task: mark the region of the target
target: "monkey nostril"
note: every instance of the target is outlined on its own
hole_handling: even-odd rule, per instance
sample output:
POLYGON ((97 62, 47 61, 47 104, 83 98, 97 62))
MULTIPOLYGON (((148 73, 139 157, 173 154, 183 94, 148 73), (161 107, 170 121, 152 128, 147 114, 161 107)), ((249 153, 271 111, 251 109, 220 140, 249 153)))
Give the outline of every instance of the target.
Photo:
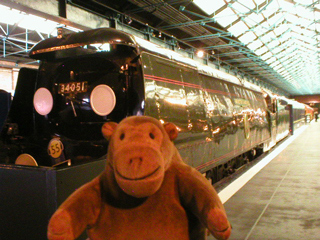
POLYGON ((132 158, 129 160, 129 164, 132 164, 138 162, 138 163, 142 163, 143 159, 142 157, 138 157, 136 158, 132 158))
POLYGON ((155 139, 155 137, 153 133, 149 133, 149 135, 151 139, 155 139))
POLYGON ((125 134, 123 132, 120 136, 120 140, 123 140, 125 138, 125 134))

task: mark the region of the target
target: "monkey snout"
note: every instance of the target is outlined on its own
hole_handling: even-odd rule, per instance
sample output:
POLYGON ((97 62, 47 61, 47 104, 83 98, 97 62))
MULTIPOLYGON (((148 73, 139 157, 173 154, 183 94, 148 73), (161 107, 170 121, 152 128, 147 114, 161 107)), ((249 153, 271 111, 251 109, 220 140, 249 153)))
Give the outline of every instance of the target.
POLYGON ((129 179, 142 179, 151 175, 157 171, 162 165, 161 157, 156 152, 151 149, 144 149, 144 151, 141 151, 140 154, 133 154, 128 151, 119 152, 114 160, 115 168, 119 175, 120 175, 124 178, 129 179))

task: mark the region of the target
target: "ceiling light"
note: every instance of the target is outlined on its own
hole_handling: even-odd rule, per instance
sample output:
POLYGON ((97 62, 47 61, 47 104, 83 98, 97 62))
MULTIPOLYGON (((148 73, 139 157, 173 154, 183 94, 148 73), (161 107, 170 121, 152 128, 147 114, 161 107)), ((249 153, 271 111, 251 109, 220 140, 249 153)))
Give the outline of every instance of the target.
POLYGON ((205 54, 203 50, 198 50, 200 51, 197 51, 196 55, 200 58, 204 57, 204 53, 205 54))

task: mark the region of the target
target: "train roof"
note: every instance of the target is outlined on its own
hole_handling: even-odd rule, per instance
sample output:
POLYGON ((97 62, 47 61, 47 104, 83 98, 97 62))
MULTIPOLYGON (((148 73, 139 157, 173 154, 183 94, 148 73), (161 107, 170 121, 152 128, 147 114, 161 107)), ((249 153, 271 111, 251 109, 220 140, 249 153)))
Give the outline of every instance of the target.
POLYGON ((256 91, 261 92, 261 88, 249 82, 230 74, 203 64, 190 58, 186 57, 179 53, 175 51, 168 49, 144 39, 134 36, 135 39, 140 48, 141 51, 146 50, 153 53, 157 54, 172 60, 189 66, 197 69, 199 73, 227 81, 239 85, 241 85, 249 89, 256 91))
POLYGON ((283 100, 287 102, 288 105, 292 105, 295 109, 305 109, 305 104, 299 102, 293 99, 289 99, 283 96, 279 96, 278 98, 283 100))
POLYGON ((148 51, 162 56, 182 64, 195 68, 199 73, 227 81, 247 88, 256 91, 261 92, 260 87, 235 76, 211 67, 200 63, 177 52, 166 48, 146 40, 117 29, 109 28, 99 28, 77 33, 73 33, 46 39, 41 41, 32 48, 29 55, 32 58, 40 60, 46 59, 51 56, 51 54, 58 51, 81 47, 88 45, 92 45, 96 43, 102 44, 105 43, 119 45, 126 45, 138 49, 141 51, 148 51))
POLYGON ((268 95, 269 95, 270 99, 271 97, 272 99, 277 97, 277 95, 276 95, 271 91, 265 88, 262 88, 262 91, 268 95))
POLYGON ((307 109, 313 110, 315 109, 310 106, 306 104, 304 104, 307 109))
POLYGON ((77 33, 66 34, 61 36, 46 39, 41 41, 34 46, 31 50, 29 56, 32 58, 41 60, 46 58, 48 53, 51 53, 57 51, 75 48, 91 44, 98 43, 102 44, 105 43, 130 46, 136 48, 137 44, 132 35, 112 28, 99 28, 77 33))

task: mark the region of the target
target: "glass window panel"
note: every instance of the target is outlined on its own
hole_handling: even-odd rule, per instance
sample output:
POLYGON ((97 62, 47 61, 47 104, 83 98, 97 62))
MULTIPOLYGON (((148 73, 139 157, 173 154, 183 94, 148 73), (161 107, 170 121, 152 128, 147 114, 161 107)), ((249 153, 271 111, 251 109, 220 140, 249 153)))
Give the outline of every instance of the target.
POLYGON ((291 39, 287 41, 284 45, 285 48, 288 48, 290 46, 295 45, 295 40, 294 42, 293 38, 289 38, 291 39))
POLYGON ((271 31, 269 32, 260 38, 262 41, 262 42, 267 43, 275 39, 276 39, 276 38, 275 34, 271 31))
POLYGON ((262 27, 268 30, 270 30, 270 24, 265 20, 264 22, 259 25, 264 26, 262 27))
POLYGON ((284 65, 282 63, 278 65, 274 68, 277 72, 284 74, 283 73, 287 72, 287 71, 284 65))
POLYGON ((253 30, 256 35, 259 36, 263 35, 267 30, 260 25, 256 26, 253 30))
POLYGON ((269 50, 268 49, 268 48, 264 46, 260 48, 256 50, 255 49, 255 53, 260 56, 269 50))
POLYGON ((286 33, 282 35, 281 34, 281 38, 280 36, 279 39, 281 42, 285 42, 286 41, 290 38, 291 38, 291 36, 289 32, 287 33, 286 33))
POLYGON ((264 10, 263 12, 262 10, 262 13, 266 18, 275 13, 275 12, 279 10, 279 8, 278 1, 272 1, 264 10))
POLYGON ((283 62, 287 60, 287 59, 291 57, 290 55, 286 54, 285 57, 284 57, 281 59, 283 62))
POLYGON ((313 0, 295 0, 296 3, 299 3, 305 5, 309 5, 313 3, 313 0))
POLYGON ((19 27, 28 29, 32 30, 36 30, 40 32, 40 33, 53 34, 53 31, 55 31, 57 26, 58 26, 58 23, 30 14, 27 14, 23 12, 0 5, 0 22, 5 23, 11 25, 15 25, 16 23, 19 27))
POLYGON ((272 55, 272 53, 268 52, 263 55, 261 57, 262 60, 265 60, 271 57, 272 55))
POLYGON ((239 0, 237 1, 250 9, 254 9, 255 7, 255 5, 253 1, 251 0, 239 0))
POLYGON ((275 61, 276 61, 276 58, 274 57, 272 57, 268 59, 265 61, 269 64, 270 64, 275 61))
POLYGON ((313 37, 315 35, 314 31, 312 31, 308 29, 302 29, 300 33, 307 37, 313 37))
POLYGON ((271 26, 280 24, 281 22, 284 18, 283 14, 277 14, 273 16, 267 19, 267 20, 270 25, 271 26))
POLYGON ((238 13, 247 13, 251 10, 250 9, 242 4, 241 4, 237 2, 235 2, 231 7, 238 13))
POLYGON ((264 18, 261 14, 251 13, 251 14, 247 16, 244 20, 244 21, 253 23, 253 25, 256 25, 264 20, 264 18))
POLYGON ((277 65, 274 64, 276 63, 273 63, 269 65, 275 70, 280 73, 281 72, 285 71, 285 70, 281 64, 277 65))
POLYGON ((216 0, 212 1, 204 0, 193 0, 193 2, 197 5, 205 12, 209 15, 213 14, 216 11, 225 5, 225 2, 222 0, 216 0))
POLYGON ((307 42, 313 40, 311 39, 306 37, 296 32, 294 32, 292 33, 293 37, 294 37, 298 40, 302 41, 306 41, 307 42))
POLYGON ((307 19, 313 18, 313 15, 311 11, 303 6, 296 5, 296 13, 297 15, 302 17, 305 18, 309 18, 307 19))
POLYGON ((277 54, 283 50, 279 47, 277 48, 272 49, 272 53, 274 54, 277 54))
POLYGON ((0 5, 0 12, 5 11, 11 10, 10 9, 10 8, 6 6, 2 5, 0 5))
POLYGON ((304 41, 308 43, 308 45, 312 45, 310 46, 317 44, 317 40, 312 38, 306 37, 304 41))
POLYGON ((294 35, 295 34, 301 31, 301 27, 297 26, 293 26, 291 27, 292 31, 293 33, 294 31, 294 35))
POLYGON ((225 27, 229 25, 233 22, 237 20, 238 18, 238 17, 230 8, 226 8, 215 16, 214 19, 223 27, 225 27))
POLYGON ((52 21, 46 20, 43 18, 36 16, 29 14, 31 15, 26 15, 23 19, 23 21, 19 22, 18 25, 20 27, 28 29, 35 30, 39 31, 39 32, 48 34, 54 31, 58 25, 58 23, 52 21))
POLYGON ((16 23, 21 21, 23 17, 23 14, 19 13, 21 12, 13 9, 11 10, 7 8, 4 7, 0 9, 0 22, 5 23, 12 25, 14 25, 16 23))
POLYGON ((229 28, 228 27, 228 31, 232 33, 235 37, 237 37, 242 34, 249 29, 242 21, 240 21, 233 25, 229 28))
POLYGON ((275 34, 278 36, 282 34, 283 33, 288 30, 288 26, 286 24, 282 24, 278 26, 274 29, 275 34))
POLYGON ((274 62, 269 65, 275 69, 282 69, 283 68, 281 64, 278 60, 275 60, 274 62))
POLYGON ((254 0, 254 1, 256 4, 258 6, 266 1, 264 0, 254 0))
POLYGON ((287 12, 294 12, 294 4, 287 1, 279 1, 279 4, 282 9, 287 12))
POLYGON ((282 52, 278 54, 277 55, 278 60, 282 62, 284 58, 284 56, 285 56, 283 52, 282 52))
POLYGON ((249 27, 250 25, 250 29, 251 28, 258 25, 258 22, 255 21, 247 17, 247 18, 244 19, 244 20, 249 27))
MULTIPOLYGON (((299 21, 296 23, 304 27, 310 27, 308 26, 312 24, 312 21, 309 20, 304 18, 299 18, 299 21)), ((310 12, 309 15, 311 14, 310 12)))
POLYGON ((287 21, 291 22, 292 23, 297 23, 299 20, 300 19, 296 16, 292 14, 288 13, 287 13, 285 17, 287 21))
POLYGON ((264 23, 261 23, 257 26, 256 26, 254 30, 257 35, 262 35, 269 31, 270 29, 270 25, 266 22, 262 22, 264 23))
POLYGON ((262 42, 266 43, 271 41, 271 37, 270 36, 266 34, 266 35, 261 36, 260 38, 262 42))
POLYGON ((256 36, 253 32, 249 31, 251 32, 246 32, 245 34, 240 37, 239 36, 239 40, 245 44, 247 44, 257 38, 256 37, 256 36))
POLYGON ((291 74, 288 73, 290 72, 285 71, 287 72, 282 73, 282 76, 286 77, 291 74))
POLYGON ((297 48, 292 46, 288 48, 287 47, 286 52, 290 54, 291 53, 295 51, 296 49, 297 48))
POLYGON ((255 40, 257 41, 254 41, 246 46, 248 47, 248 48, 252 50, 254 50, 262 46, 264 44, 259 40, 255 40))

